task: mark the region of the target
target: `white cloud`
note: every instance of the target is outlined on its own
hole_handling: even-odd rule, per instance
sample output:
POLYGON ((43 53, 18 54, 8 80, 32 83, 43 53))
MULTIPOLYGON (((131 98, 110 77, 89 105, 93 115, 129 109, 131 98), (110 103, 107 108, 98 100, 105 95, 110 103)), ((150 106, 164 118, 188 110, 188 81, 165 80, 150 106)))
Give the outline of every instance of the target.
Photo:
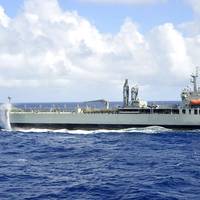
POLYGON ((85 2, 93 3, 108 4, 129 4, 136 5, 143 4, 147 4, 162 3, 167 1, 165 0, 80 0, 78 1, 85 2))
MULTIPOLYGON (((66 97, 70 100, 78 98, 87 99, 107 97, 120 100, 121 96, 121 87, 123 80, 128 77, 135 82, 141 84, 142 88, 146 88, 148 96, 155 86, 164 84, 168 87, 175 86, 185 81, 189 73, 193 70, 193 66, 200 63, 200 58, 198 54, 200 46, 200 36, 186 37, 172 24, 164 24, 157 27, 144 35, 140 33, 136 24, 129 19, 125 20, 118 33, 114 35, 100 33, 96 27, 83 17, 79 16, 77 12, 63 12, 56 0, 26 0, 23 11, 16 17, 10 20, 6 15, 2 8, 0 11, 0 88, 21 88, 25 91, 33 89, 43 90, 46 98, 49 102, 49 88, 55 89, 62 88, 62 92, 68 94, 61 96, 66 97)), ((22 93, 26 99, 26 92, 22 93)), ((150 97, 149 98, 154 99, 157 97, 150 97)))
POLYGON ((10 20, 8 16, 6 15, 4 10, 3 7, 0 6, 0 25, 4 27, 7 27, 9 23, 10 20))
MULTIPOLYGON (((175 28, 172 23, 167 23, 165 24, 157 27, 152 30, 149 35, 149 44, 150 42, 153 57, 156 59, 157 63, 159 66, 160 74, 166 76, 164 75, 168 74, 172 77, 181 78, 179 79, 187 78, 190 73, 193 66, 192 60, 188 54, 187 49, 188 51, 185 39, 179 31, 175 29, 175 28)), ((165 79, 163 79, 167 81, 169 80, 165 79)))

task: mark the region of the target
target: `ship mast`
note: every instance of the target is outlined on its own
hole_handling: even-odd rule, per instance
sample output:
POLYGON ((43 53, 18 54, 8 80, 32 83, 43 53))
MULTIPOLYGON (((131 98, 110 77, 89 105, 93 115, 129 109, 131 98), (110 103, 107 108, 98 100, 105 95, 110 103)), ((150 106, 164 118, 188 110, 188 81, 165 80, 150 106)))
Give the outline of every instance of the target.
POLYGON ((196 74, 192 74, 191 76, 192 78, 191 83, 193 83, 194 88, 194 92, 197 93, 197 83, 198 71, 198 67, 196 67, 196 74))

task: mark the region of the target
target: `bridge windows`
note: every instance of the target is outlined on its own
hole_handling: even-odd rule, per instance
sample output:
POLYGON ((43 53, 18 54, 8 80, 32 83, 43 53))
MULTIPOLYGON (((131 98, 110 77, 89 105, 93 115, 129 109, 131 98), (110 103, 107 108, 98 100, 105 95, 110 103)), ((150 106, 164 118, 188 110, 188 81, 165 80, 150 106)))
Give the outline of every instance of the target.
POLYGON ((189 114, 191 114, 191 109, 189 109, 189 114))
POLYGON ((198 113, 197 109, 195 109, 194 112, 195 115, 199 114, 198 113))
POLYGON ((184 109, 182 109, 182 114, 186 114, 186 110, 184 109))

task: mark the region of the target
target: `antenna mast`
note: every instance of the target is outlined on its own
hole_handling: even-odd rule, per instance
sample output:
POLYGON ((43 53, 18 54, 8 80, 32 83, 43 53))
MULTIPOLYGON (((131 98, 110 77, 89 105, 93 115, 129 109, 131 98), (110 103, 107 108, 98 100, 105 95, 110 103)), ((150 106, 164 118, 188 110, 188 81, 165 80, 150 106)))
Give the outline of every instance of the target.
POLYGON ((197 80, 199 68, 197 66, 196 69, 196 74, 192 74, 191 76, 192 78, 191 83, 193 83, 194 87, 194 92, 197 92, 197 80))

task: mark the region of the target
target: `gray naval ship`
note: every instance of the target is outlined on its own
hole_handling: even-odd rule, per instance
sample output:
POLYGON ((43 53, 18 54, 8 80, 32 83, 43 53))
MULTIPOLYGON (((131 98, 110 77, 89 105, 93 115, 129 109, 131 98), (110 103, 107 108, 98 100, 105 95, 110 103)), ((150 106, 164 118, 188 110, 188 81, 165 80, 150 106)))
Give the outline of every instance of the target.
POLYGON ((157 105, 143 101, 138 98, 139 87, 135 86, 129 89, 128 80, 125 80, 123 88, 123 106, 115 108, 109 109, 109 103, 105 100, 105 108, 101 109, 77 108, 76 110, 71 112, 63 111, 56 111, 54 110, 46 112, 42 111, 31 111, 27 112, 24 110, 13 110, 9 113, 10 123, 12 127, 29 127, 56 128, 79 129, 119 128, 141 127, 154 126, 160 126, 168 128, 200 128, 200 89, 197 85, 198 72, 191 75, 192 79, 193 89, 187 88, 184 89, 181 94, 181 103, 178 105, 157 105))

